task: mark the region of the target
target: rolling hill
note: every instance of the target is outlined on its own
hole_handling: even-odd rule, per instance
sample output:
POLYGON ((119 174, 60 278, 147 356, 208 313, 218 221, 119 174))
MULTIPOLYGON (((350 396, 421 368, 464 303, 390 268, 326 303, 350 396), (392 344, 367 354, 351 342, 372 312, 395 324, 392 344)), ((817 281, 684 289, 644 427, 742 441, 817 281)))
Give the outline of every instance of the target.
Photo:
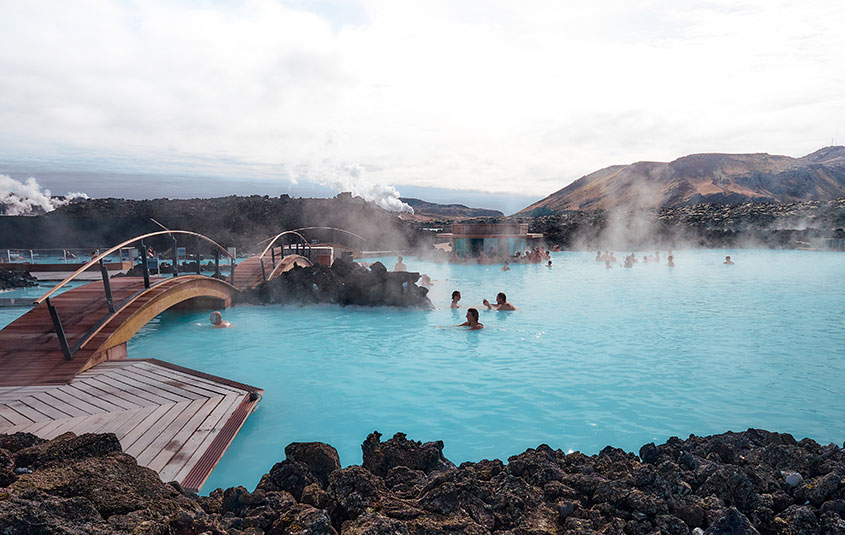
POLYGON ((633 164, 611 166, 582 177, 560 190, 520 211, 517 215, 529 216, 556 213, 568 210, 587 210, 623 208, 681 206, 701 203, 732 204, 747 202, 830 200, 845 196, 845 146, 830 146, 799 158, 762 153, 754 154, 695 154, 679 158, 671 162, 638 162, 633 164))

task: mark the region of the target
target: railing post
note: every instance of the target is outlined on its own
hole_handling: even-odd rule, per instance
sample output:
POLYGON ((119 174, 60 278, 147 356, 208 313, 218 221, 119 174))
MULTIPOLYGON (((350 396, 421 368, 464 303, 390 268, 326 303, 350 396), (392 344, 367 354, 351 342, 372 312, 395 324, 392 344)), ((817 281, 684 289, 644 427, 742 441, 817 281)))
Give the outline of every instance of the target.
POLYGON ((109 275, 103 259, 102 258, 99 262, 102 276, 104 289, 107 303, 108 309, 110 313, 114 313, 115 311, 110 285, 109 275))
POLYGON ((219 277, 220 273, 219 264, 219 259, 220 253, 219 255, 219 250, 216 246, 214 249, 215 271, 215 277, 219 277))
POLYGON ((265 267, 263 259, 260 259, 260 262, 263 280, 266 282, 267 280, 267 276, 266 274, 265 267))
POLYGON ((150 289, 150 281, 149 268, 147 262, 147 254, 145 245, 142 240, 140 244, 140 249, 142 261, 142 269, 144 281, 145 288, 150 289))
POLYGON ((51 302, 48 296, 46 303, 53 322, 54 328, 62 348, 66 360, 70 361, 72 358, 72 354, 57 311, 51 302))
POLYGON ((174 234, 173 241, 173 277, 177 277, 179 275, 178 254, 178 250, 177 241, 174 234))
POLYGON ((275 268, 276 263, 275 252, 274 247, 271 247, 271 252, 272 264, 275 268))
POLYGON ((198 236, 196 239, 196 273, 197 275, 201 274, 200 259, 200 239, 198 236))

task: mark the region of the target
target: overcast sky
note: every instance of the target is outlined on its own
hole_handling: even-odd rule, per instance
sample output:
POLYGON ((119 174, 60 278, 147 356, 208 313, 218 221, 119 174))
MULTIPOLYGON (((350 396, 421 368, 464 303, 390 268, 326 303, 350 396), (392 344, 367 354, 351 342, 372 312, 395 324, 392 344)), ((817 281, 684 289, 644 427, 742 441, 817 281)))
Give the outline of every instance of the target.
POLYGON ((801 156, 845 137, 845 1, 715 0, 506 1, 298 0, 202 1, 0 0, 0 157, 31 160, 131 161, 138 170, 200 170, 205 173, 283 181, 315 181, 339 188, 364 180, 378 194, 385 185, 481 190, 543 196, 598 168, 641 160, 665 161, 694 152, 764 152, 801 156))

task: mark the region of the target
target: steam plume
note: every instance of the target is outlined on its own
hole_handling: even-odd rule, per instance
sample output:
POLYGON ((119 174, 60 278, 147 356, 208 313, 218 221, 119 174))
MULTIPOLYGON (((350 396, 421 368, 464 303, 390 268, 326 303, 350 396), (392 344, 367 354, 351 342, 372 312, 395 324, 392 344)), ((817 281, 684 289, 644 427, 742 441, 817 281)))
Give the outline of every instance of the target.
POLYGON ((374 203, 387 211, 414 213, 413 208, 399 199, 400 193, 394 186, 369 181, 366 177, 366 172, 362 167, 356 164, 324 164, 312 165, 307 173, 309 179, 322 185, 338 189, 341 192, 349 192, 354 196, 358 196, 374 203))
POLYGON ((19 215, 36 215, 52 211, 58 207, 65 205, 76 199, 88 199, 88 195, 79 192, 69 193, 63 197, 53 197, 49 189, 42 189, 35 178, 31 177, 23 182, 13 179, 7 175, 0 175, 0 215, 14 216, 19 215))

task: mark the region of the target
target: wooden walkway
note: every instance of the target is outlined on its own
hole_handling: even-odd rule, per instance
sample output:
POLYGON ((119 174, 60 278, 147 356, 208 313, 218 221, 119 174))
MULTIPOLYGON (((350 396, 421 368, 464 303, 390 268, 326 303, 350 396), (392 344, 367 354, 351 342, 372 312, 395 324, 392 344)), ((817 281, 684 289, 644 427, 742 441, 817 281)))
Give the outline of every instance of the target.
POLYGON ((187 488, 199 490, 257 403, 263 390, 152 359, 104 362, 78 375, 68 384, 60 386, 25 386, 0 388, 0 433, 29 432, 48 440, 71 430, 77 435, 85 433, 115 433, 126 453, 135 457, 139 465, 148 467, 157 472, 163 481, 177 481, 187 488))
POLYGON ((229 284, 212 278, 198 275, 184 275, 177 277, 153 277, 151 289, 144 290, 143 277, 127 277, 111 279, 110 284, 116 310, 114 314, 109 314, 102 281, 92 282, 55 296, 51 300, 59 314, 64 332, 71 347, 83 344, 70 361, 66 359, 46 303, 41 303, 0 331, 0 387, 30 385, 65 384, 71 381, 77 374, 106 359, 119 358, 126 355, 111 356, 106 352, 124 343, 147 322, 164 310, 184 300, 199 297, 226 299, 236 291, 229 284))

